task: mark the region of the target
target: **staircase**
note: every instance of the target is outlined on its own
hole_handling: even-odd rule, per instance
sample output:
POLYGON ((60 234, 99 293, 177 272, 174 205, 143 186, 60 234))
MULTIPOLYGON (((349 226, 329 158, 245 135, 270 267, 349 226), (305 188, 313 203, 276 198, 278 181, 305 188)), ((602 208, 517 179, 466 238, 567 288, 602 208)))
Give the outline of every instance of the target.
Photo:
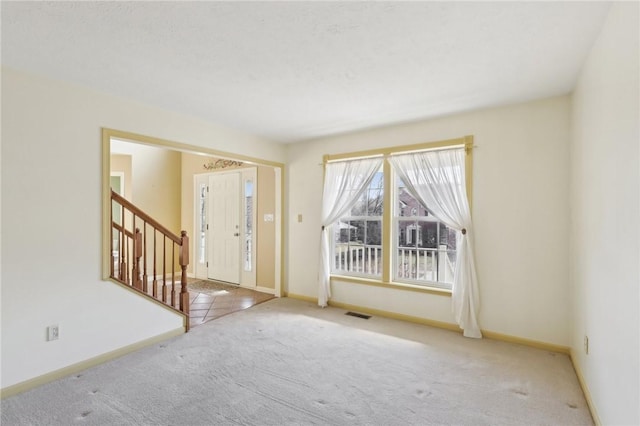
POLYGON ((186 271, 189 261, 189 237, 184 229, 178 237, 146 213, 112 190, 111 195, 111 248, 110 277, 122 284, 128 286, 146 297, 152 298, 181 313, 186 316, 185 327, 187 332, 189 328, 189 294, 187 288, 187 275, 186 271), (179 281, 175 280, 179 273, 179 281))

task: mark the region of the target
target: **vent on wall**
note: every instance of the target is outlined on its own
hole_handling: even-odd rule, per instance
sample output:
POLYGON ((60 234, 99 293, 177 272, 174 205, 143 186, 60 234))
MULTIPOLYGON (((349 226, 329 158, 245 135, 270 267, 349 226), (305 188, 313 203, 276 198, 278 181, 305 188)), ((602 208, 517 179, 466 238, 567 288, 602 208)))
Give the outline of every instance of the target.
POLYGON ((350 312, 346 312, 345 315, 353 316, 356 317, 364 319, 368 319, 372 316, 359 313, 348 311, 350 312))

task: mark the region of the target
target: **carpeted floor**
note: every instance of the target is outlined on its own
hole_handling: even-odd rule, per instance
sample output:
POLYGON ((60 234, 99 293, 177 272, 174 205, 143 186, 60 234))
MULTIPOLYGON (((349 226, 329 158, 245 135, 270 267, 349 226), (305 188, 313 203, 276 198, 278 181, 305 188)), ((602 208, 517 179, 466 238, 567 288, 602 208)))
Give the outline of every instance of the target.
POLYGON ((344 311, 336 308, 321 309, 311 304, 286 298, 275 299, 202 325, 183 335, 72 376, 2 401, 2 425, 298 425, 306 424, 339 425, 590 425, 592 421, 568 356, 497 341, 467 339, 453 332, 377 317, 368 320, 344 315, 344 311))

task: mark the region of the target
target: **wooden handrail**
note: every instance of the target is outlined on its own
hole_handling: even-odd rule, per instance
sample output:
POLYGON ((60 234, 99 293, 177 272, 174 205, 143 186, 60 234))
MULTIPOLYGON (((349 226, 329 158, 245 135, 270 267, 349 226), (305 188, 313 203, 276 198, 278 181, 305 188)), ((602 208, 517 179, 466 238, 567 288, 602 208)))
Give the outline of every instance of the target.
POLYGON ((146 213, 124 198, 120 195, 111 190, 111 198, 119 204, 123 206, 132 212, 135 216, 140 218, 148 224, 159 230, 162 233, 174 241, 179 244, 181 243, 181 238, 165 227, 146 213))
POLYGON ((134 236, 134 234, 117 223, 112 221, 112 227, 117 230, 121 232, 124 232, 128 237, 133 238, 134 236))
POLYGON ((111 195, 111 212, 116 206, 121 213, 120 223, 115 222, 112 214, 111 223, 111 278, 186 315, 187 319, 185 329, 189 330, 189 295, 187 285, 187 269, 189 262, 189 238, 183 229, 179 237, 142 210, 112 190, 111 195), (160 275, 157 274, 158 266, 158 252, 161 252, 162 271, 160 275), (147 256, 152 253, 152 270, 148 270, 147 256), (147 236, 149 231, 154 234, 149 247, 147 236), (176 283, 176 272, 179 267, 180 273, 180 282, 176 283), (175 258, 176 248, 178 252, 178 263, 175 258), (162 291, 158 293, 158 287, 161 283, 162 291), (176 294, 179 286, 179 298, 176 294), (171 298, 167 297, 169 290, 171 298))

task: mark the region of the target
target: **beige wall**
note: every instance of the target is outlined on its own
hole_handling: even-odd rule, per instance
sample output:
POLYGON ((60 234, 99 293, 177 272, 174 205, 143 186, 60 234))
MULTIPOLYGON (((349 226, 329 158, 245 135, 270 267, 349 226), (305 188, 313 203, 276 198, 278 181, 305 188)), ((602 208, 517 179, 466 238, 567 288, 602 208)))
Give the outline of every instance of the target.
POLYGON ((271 289, 275 289, 275 221, 267 222, 264 217, 267 214, 275 215, 275 173, 273 168, 269 167, 260 166, 257 171, 258 175, 257 213, 257 255, 257 286, 271 289))
POLYGON ((640 247, 640 171, 639 150, 640 133, 639 4, 635 3, 614 3, 602 31, 582 69, 572 101, 571 186, 571 272, 573 307, 571 344, 576 365, 583 375, 602 425, 640 425, 640 247), (584 336, 589 336, 589 355, 584 350, 584 336))
POLYGON ((131 155, 119 154, 112 154, 110 158, 110 166, 111 172, 119 172, 123 173, 124 177, 124 194, 122 194, 126 199, 131 201, 132 193, 132 160, 131 155))
MULTIPOLYGON (((479 321, 483 329, 534 340, 568 346, 570 331, 568 268, 568 191, 569 97, 564 96, 538 101, 361 132, 290 145, 288 165, 288 292, 317 298, 320 214, 323 172, 321 164, 323 155, 441 140, 470 135, 475 137, 473 173, 473 216, 475 227, 475 250, 481 302, 479 321), (303 222, 297 222, 297 214, 302 214, 303 222)), ((337 282, 332 285, 333 299, 340 302, 455 324, 450 297, 349 283, 337 282)))
MULTIPOLYGON (((131 159, 130 184, 129 200, 144 211, 179 236, 181 228, 181 213, 182 187, 181 183, 182 171, 182 164, 181 153, 177 151, 136 143, 117 141, 111 141, 112 153, 116 152, 122 155, 129 155, 131 159)), ((115 171, 113 164, 110 170, 115 171)), ((112 159, 116 156, 112 154, 112 159)))

